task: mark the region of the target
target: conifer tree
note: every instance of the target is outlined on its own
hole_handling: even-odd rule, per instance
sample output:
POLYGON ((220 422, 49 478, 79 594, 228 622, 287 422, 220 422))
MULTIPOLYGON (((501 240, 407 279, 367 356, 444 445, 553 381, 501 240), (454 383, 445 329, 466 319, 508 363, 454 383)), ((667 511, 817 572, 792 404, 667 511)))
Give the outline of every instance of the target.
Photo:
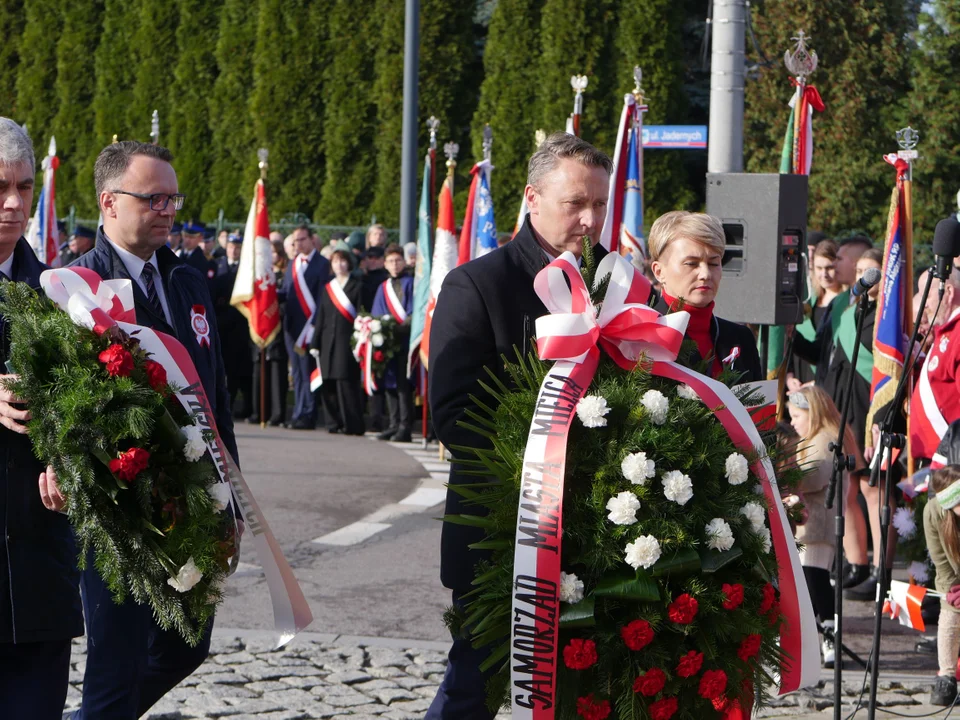
POLYGON ((212 155, 215 159, 209 171, 209 188, 202 216, 209 219, 217 217, 219 210, 223 210, 226 218, 242 220, 251 200, 256 173, 257 156, 253 136, 252 120, 249 113, 249 97, 252 86, 253 66, 253 49, 256 37, 257 6, 247 0, 225 0, 220 16, 219 32, 215 51, 218 73, 209 102, 209 118, 212 135, 212 155))
MULTIPOLYGON (((140 49, 134 41, 139 25, 142 8, 141 0, 105 0, 102 21, 103 37, 110 40, 98 44, 94 57, 95 79, 95 88, 92 106, 93 112, 93 126, 92 145, 83 174, 92 178, 95 159, 100 150, 112 141, 113 134, 120 139, 129 139, 134 135, 128 112, 132 102, 140 49)), ((142 117, 138 130, 143 131, 142 117)))
POLYGON ((250 101, 256 144, 269 150, 268 201, 272 221, 290 212, 311 213, 317 202, 324 175, 323 121, 324 117, 323 69, 327 60, 326 43, 326 7, 308 0, 258 0, 258 28, 254 59, 254 89, 250 101))
MULTIPOLYGON (((882 237, 895 174, 882 155, 896 150, 897 106, 907 90, 906 13, 902 0, 852 4, 843 0, 786 0, 754 8, 753 19, 757 44, 772 61, 756 81, 747 84, 744 139, 746 168, 749 172, 777 172, 789 110, 787 105, 793 92, 782 58, 785 49, 791 49, 798 29, 803 29, 810 39, 809 47, 818 53, 819 68, 809 81, 819 89, 827 109, 814 115, 814 155, 810 183, 808 227, 834 234, 853 228, 866 228, 874 238, 882 237)), ((759 61, 750 49, 750 61, 759 61)))
POLYGON ((495 169, 491 179, 491 187, 498 228, 502 232, 512 231, 526 182, 527 162, 535 147, 535 131, 540 125, 540 114, 532 99, 536 97, 539 84, 540 13, 544 0, 499 0, 492 14, 483 60, 484 75, 479 102, 473 121, 474 151, 479 152, 483 126, 489 122, 494 133, 493 162, 495 169))
POLYGON ((129 136, 118 139, 133 139, 145 142, 150 140, 151 117, 154 110, 158 110, 160 122, 160 144, 166 146, 170 117, 171 85, 174 81, 174 69, 178 53, 177 42, 180 12, 177 2, 153 2, 149 0, 142 0, 139 22, 134 37, 133 44, 139 54, 132 99, 127 110, 127 125, 129 136))
POLYGON ((324 120, 325 176, 314 218, 322 224, 345 224, 358 225, 367 221, 373 194, 372 180, 375 168, 374 142, 376 109, 373 93, 373 68, 379 18, 374 11, 376 0, 335 0, 327 15, 329 37, 328 46, 330 62, 325 71, 324 84, 327 89, 324 120))
POLYGON ((209 103, 217 73, 216 59, 214 55, 215 45, 211 40, 216 34, 219 27, 219 11, 223 0, 179 0, 181 30, 177 36, 178 44, 177 61, 173 71, 174 81, 170 88, 170 107, 168 144, 174 155, 180 189, 187 195, 181 217, 201 219, 201 213, 208 191, 209 171, 216 159, 212 151, 209 112, 209 103))
POLYGON ((72 204, 82 216, 90 216, 96 206, 92 173, 85 172, 91 165, 89 156, 97 154, 90 113, 95 89, 94 58, 103 7, 102 0, 67 0, 61 7, 63 26, 57 42, 57 74, 55 88, 58 110, 52 122, 52 130, 56 137, 60 167, 56 175, 58 209, 62 212, 72 204))
POLYGON ((960 105, 960 6, 949 0, 939 0, 929 5, 930 13, 924 13, 919 23, 918 46, 913 55, 914 80, 903 122, 919 130, 921 139, 917 147, 921 157, 915 162, 914 181, 914 238, 917 245, 931 242, 937 221, 957 211, 957 192, 960 188, 960 129, 957 125, 955 109, 960 105))
POLYGON ((4 41, 0 48, 0 114, 13 119, 17 119, 16 86, 17 70, 20 60, 20 43, 25 23, 25 13, 22 0, 6 0, 0 8, 0 37, 4 37, 4 41))
MULTIPOLYGON (((379 34, 374 61, 374 77, 373 92, 376 105, 375 131, 373 145, 375 153, 375 176, 373 182, 374 195, 371 207, 371 214, 377 221, 392 227, 398 227, 400 211, 400 177, 402 130, 403 56, 405 11, 403 4, 388 0, 377 0, 375 11, 380 23, 379 34)), ((419 110, 421 115, 432 106, 433 101, 421 91, 419 95, 419 110)), ((422 168, 422 156, 428 147, 428 143, 420 143, 420 168, 422 168)))
POLYGON ((57 39, 62 27, 61 4, 60 0, 31 0, 25 4, 25 19, 23 33, 20 39, 19 64, 17 68, 16 93, 17 121, 26 124, 39 156, 47 146, 51 131, 51 124, 57 110, 57 96, 54 87, 57 69, 56 52, 57 39))

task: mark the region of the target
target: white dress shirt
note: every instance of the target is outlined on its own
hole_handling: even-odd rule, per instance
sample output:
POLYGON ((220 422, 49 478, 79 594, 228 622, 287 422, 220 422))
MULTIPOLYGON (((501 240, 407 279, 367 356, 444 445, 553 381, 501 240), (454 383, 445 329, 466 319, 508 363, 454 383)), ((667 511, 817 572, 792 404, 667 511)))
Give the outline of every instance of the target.
POLYGON ((155 253, 151 256, 149 260, 145 261, 114 243, 104 233, 104 237, 117 253, 134 282, 138 284, 146 296, 147 288, 141 276, 145 265, 149 262, 154 268, 154 286, 160 301, 167 323, 173 326, 172 319, 155 253))
POLYGON ((11 252, 7 259, 0 264, 0 272, 4 275, 9 279, 13 279, 12 275, 12 271, 14 255, 15 248, 11 252))

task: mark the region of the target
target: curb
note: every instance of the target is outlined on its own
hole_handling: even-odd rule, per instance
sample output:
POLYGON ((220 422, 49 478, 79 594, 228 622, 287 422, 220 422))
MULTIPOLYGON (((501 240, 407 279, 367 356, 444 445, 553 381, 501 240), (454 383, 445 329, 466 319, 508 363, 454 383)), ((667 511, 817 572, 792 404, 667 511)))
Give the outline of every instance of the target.
MULTIPOLYGON (((302 631, 284 647, 288 647, 307 642, 350 646, 355 647, 380 647, 401 650, 407 649, 445 651, 450 650, 450 643, 424 640, 350 635, 302 631)), ((278 636, 276 631, 266 630, 231 628, 222 628, 214 626, 212 638, 236 638, 269 642, 275 642, 278 636)))

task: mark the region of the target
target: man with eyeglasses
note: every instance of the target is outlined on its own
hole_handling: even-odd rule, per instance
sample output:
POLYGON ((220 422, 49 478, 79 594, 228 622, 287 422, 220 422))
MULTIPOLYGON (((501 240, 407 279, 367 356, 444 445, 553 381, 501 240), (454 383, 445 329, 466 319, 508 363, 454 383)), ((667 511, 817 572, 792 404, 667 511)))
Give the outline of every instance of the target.
MULTIPOLYGON (((94 249, 73 264, 95 270, 102 278, 132 280, 137 323, 175 336, 189 352, 210 402, 221 437, 235 461, 238 457, 215 311, 206 278, 165 246, 177 210, 183 203, 169 149, 130 140, 107 145, 97 158, 94 171, 96 192, 103 219, 94 249)), ((87 626, 87 653, 81 708, 73 716, 74 720, 132 720, 139 717, 203 662, 208 655, 212 622, 198 647, 190 649, 175 630, 161 630, 148 607, 129 600, 117 605, 94 566, 92 555, 81 577, 81 592, 87 626)))

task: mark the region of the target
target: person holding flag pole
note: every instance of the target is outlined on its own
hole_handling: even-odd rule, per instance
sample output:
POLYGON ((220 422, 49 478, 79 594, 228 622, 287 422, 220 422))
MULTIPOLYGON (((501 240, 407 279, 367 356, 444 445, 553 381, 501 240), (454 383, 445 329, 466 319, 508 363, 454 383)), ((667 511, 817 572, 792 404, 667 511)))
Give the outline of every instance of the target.
POLYGON ((642 139, 643 115, 647 110, 641 85, 642 73, 640 67, 634 67, 634 91, 625 95, 614 155, 607 205, 607 212, 600 242, 606 250, 626 256, 637 266, 643 268, 647 257, 647 252, 643 229, 643 148, 642 139))
POLYGON ((469 192, 459 247, 458 266, 497 249, 497 236, 490 185, 490 176, 493 168, 491 158, 493 135, 491 127, 488 123, 484 128, 482 146, 484 159, 475 164, 471 171, 473 178, 469 192))
POLYGON ((42 168, 44 172, 44 179, 35 214, 27 230, 26 239, 41 262, 51 267, 59 266, 58 258, 59 250, 59 233, 57 223, 55 197, 56 197, 55 178, 60 162, 58 157, 55 137, 51 137, 48 149, 48 155, 42 160, 42 168))
POLYGON ((259 406, 253 415, 259 415, 261 427, 266 427, 266 398, 267 376, 266 349, 277 337, 281 329, 277 286, 272 264, 272 247, 269 240, 270 231, 265 188, 268 152, 265 148, 258 150, 260 177, 255 186, 254 196, 247 219, 237 275, 230 299, 230 305, 238 309, 248 320, 251 341, 259 348, 259 406))

